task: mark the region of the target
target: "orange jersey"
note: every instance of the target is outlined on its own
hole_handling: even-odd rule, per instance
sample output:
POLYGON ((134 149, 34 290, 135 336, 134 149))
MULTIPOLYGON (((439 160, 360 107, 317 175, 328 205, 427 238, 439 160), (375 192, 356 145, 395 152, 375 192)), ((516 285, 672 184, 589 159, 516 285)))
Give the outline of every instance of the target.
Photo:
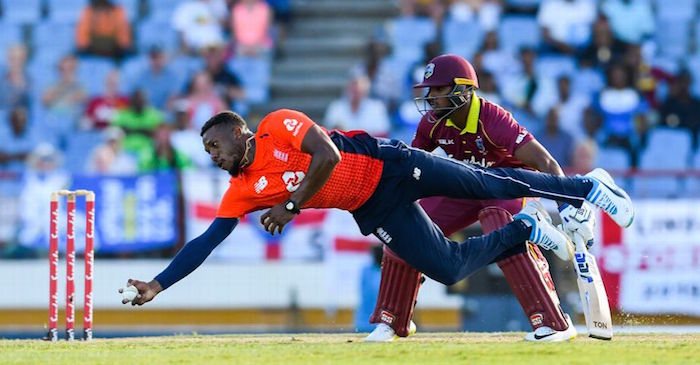
MULTIPOLYGON (((270 207, 285 202, 305 178, 311 161, 311 156, 301 151, 302 141, 307 132, 315 123, 303 113, 287 109, 282 109, 269 114, 260 122, 255 137, 255 156, 252 164, 241 170, 239 175, 230 179, 230 184, 220 204, 216 217, 229 218, 238 218, 250 212, 270 207)), ((330 131, 328 134, 341 153, 341 160, 336 166, 327 182, 302 208, 336 208, 352 211, 363 205, 371 196, 381 178, 383 163, 377 156, 378 147, 375 139, 363 132, 352 132, 330 131)))

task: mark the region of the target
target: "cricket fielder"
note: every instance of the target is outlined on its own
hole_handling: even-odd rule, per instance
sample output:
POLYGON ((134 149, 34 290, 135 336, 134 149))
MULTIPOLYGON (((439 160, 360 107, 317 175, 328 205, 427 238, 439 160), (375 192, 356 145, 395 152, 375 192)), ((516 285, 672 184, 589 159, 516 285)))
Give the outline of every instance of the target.
MULTIPOLYGON (((477 95, 479 85, 476 72, 468 61, 458 55, 441 55, 431 60, 426 67, 423 81, 413 87, 429 89, 425 97, 416 98, 416 104, 423 115, 411 146, 431 152, 439 147, 451 158, 483 167, 519 167, 564 176, 562 169, 543 146, 503 108, 477 95)), ((524 242, 506 251, 494 259, 503 272, 506 280, 522 307, 533 329, 524 339, 531 341, 563 341, 576 337, 576 331, 568 315, 563 312, 549 269, 549 264, 537 246, 524 242)), ((380 323, 365 340, 371 342, 388 342, 398 336, 405 337, 416 329, 411 320, 421 279, 421 273, 408 265, 389 249, 385 247, 381 282, 376 308, 369 322, 380 323)), ((512 221, 512 216, 522 209, 524 202, 522 198, 507 200, 468 200, 445 197, 434 197, 421 200, 420 205, 447 237, 479 220, 485 234, 500 228, 512 221)), ((577 220, 563 219, 565 231, 585 233, 583 239, 593 241, 593 219, 588 220, 586 227, 580 227, 577 220)), ((564 202, 560 207, 561 215, 568 217, 578 211, 564 202)))
POLYGON ((375 138, 362 131, 326 131, 301 112, 284 109, 269 113, 260 123, 256 133, 249 130, 245 121, 232 111, 219 113, 206 122, 201 131, 204 147, 218 167, 231 173, 230 185, 223 197, 215 219, 204 233, 186 244, 163 271, 148 283, 129 279, 139 293, 130 303, 142 305, 195 270, 224 238, 228 236, 244 214, 267 208, 259 221, 269 233, 281 232, 285 225, 303 208, 337 208, 350 211, 363 234, 373 234, 408 264, 437 281, 450 286, 526 240, 551 250, 564 259, 573 256, 571 241, 553 226, 547 214, 535 200, 513 217, 514 221, 486 235, 455 242, 447 239, 417 203, 418 199, 434 196, 468 199, 513 199, 528 196, 556 199, 578 207, 587 200, 604 210, 615 222, 624 227, 631 225, 634 214, 631 199, 612 180, 604 170, 597 169, 582 177, 563 177, 520 169, 507 168, 487 169, 435 156, 422 150, 412 148, 399 141, 375 138))

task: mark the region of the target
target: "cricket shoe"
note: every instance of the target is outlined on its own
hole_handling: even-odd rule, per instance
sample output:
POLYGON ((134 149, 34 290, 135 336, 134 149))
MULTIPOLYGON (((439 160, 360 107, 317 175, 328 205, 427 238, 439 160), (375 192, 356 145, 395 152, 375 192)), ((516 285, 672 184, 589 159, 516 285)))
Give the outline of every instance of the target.
POLYGON ((512 218, 515 220, 521 220, 532 227, 531 233, 529 241, 541 247, 552 251, 561 259, 567 261, 572 260, 574 248, 569 238, 552 224, 551 218, 543 206, 536 200, 529 200, 523 209, 512 218))
POLYGON ((616 223, 622 227, 628 227, 632 224, 634 217, 634 210, 632 202, 628 194, 616 185, 613 179, 604 169, 597 168, 584 175, 593 182, 593 187, 586 198, 590 202, 605 211, 616 223))
MULTIPOLYGON (((384 323, 379 323, 375 329, 364 339, 364 342, 391 342, 398 337, 393 329, 388 325, 384 323)), ((415 323, 411 319, 409 327, 409 335, 415 334, 417 330, 415 323)))
POLYGON ((547 326, 543 326, 538 328, 534 331, 527 334, 524 338, 526 341, 539 342, 560 342, 570 340, 577 336, 577 332, 568 314, 564 314, 565 317, 568 324, 568 328, 563 331, 557 331, 547 326))

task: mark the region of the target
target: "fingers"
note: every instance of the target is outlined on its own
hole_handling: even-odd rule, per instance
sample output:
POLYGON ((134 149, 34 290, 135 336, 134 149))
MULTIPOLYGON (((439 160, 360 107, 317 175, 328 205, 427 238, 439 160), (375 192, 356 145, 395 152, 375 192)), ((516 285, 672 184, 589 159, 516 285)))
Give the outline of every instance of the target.
POLYGON ((265 226, 266 225, 266 221, 270 218, 270 210, 269 210, 262 215, 261 214, 260 221, 261 225, 265 226))

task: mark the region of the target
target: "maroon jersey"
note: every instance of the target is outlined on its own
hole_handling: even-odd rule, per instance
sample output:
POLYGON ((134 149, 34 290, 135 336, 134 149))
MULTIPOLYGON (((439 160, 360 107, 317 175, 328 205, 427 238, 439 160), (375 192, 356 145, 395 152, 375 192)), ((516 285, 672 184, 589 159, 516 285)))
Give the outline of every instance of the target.
POLYGON ((420 122, 411 146, 428 151, 434 151, 439 146, 447 153, 448 157, 485 167, 527 167, 514 157, 514 151, 535 138, 526 129, 518 124, 511 114, 498 105, 493 103, 474 94, 468 115, 466 127, 460 130, 449 119, 436 123, 430 122, 434 120, 431 115, 424 115, 420 122))

